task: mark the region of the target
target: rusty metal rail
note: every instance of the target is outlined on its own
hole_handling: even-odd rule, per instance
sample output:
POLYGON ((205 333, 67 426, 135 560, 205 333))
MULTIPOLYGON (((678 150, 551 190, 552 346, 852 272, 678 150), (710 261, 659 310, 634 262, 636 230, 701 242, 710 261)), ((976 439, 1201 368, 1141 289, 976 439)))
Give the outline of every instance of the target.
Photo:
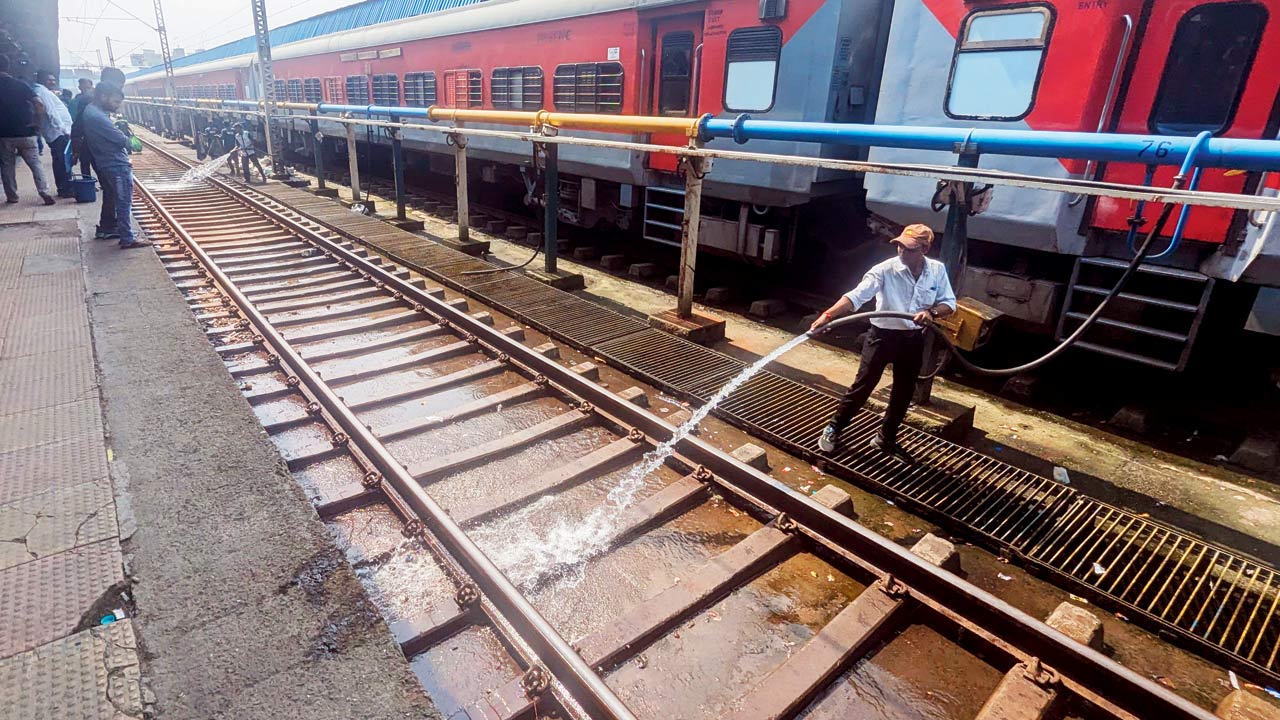
MULTIPOLYGON (((309 409, 339 432, 334 441, 362 459, 377 473, 366 478, 365 492, 378 491, 410 514, 410 532, 440 546, 442 556, 462 570, 461 587, 474 582, 495 628, 512 628, 511 644, 531 650, 526 666, 543 665, 565 692, 564 704, 580 706, 589 717, 630 717, 630 713, 591 667, 617 655, 603 639, 596 647, 603 656, 571 648, 471 540, 456 521, 422 487, 426 477, 469 460, 451 456, 410 472, 342 399, 311 365, 240 284, 257 273, 300 274, 312 282, 373 288, 401 303, 407 312, 420 313, 499 362, 519 370, 537 384, 572 399, 578 410, 620 430, 633 441, 656 442, 670 438, 673 428, 661 418, 513 339, 348 245, 260 193, 212 178, 197 191, 167 195, 151 187, 177 174, 157 167, 153 174, 139 173, 138 193, 169 234, 191 254, 195 278, 205 274, 236 310, 226 312, 226 331, 251 329, 258 337, 246 344, 263 348, 313 405, 309 409), (247 212, 257 218, 239 241, 229 232, 213 251, 194 236, 217 231, 219 219, 247 212), (256 258, 257 247, 293 249, 264 263, 256 258), (246 324, 235 322, 236 312, 244 316, 246 324)), ((667 508, 679 508, 711 482, 776 518, 752 537, 757 549, 788 546, 791 532, 805 535, 879 578, 880 591, 860 596, 849 609, 888 618, 907 597, 970 631, 1018 662, 1051 667, 1066 688, 1118 717, 1210 718, 1209 713, 1085 646, 1072 641, 1001 600, 924 561, 840 513, 798 493, 694 436, 677 445, 679 462, 697 470, 660 493, 667 508)), ((720 584, 707 586, 704 600, 759 571, 760 553, 744 548, 751 558, 720 584)), ((701 368, 689 380, 706 386, 721 381, 726 368, 701 368)), ((165 154, 147 162, 185 166, 178 158, 165 154)), ((523 681, 535 687, 548 681, 534 672, 523 681)), ((850 648, 840 663, 869 646, 864 641, 850 648)), ((571 476, 587 471, 579 467, 555 472, 571 476)), ((637 529, 650 520, 638 516, 630 523, 637 529)), ((643 628, 635 641, 651 636, 653 628, 643 628)), ((863 630, 873 634, 881 623, 868 623, 863 630)), ((607 453, 592 463, 608 463, 607 453)))

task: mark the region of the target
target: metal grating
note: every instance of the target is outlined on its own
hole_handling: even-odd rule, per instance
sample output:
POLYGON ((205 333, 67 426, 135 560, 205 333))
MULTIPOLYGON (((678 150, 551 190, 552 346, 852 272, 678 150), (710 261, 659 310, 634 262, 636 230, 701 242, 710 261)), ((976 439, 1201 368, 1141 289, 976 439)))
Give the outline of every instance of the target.
MULTIPOLYGON (((1273 569, 1160 524, 1084 496, 1062 484, 910 427, 902 427, 899 442, 915 459, 911 464, 866 448, 880 422, 880 415, 862 410, 842 434, 844 450, 830 460, 832 469, 930 516, 943 518, 951 526, 962 526, 1069 580, 1074 586, 1111 600, 1238 668, 1250 668, 1272 679, 1280 678, 1277 655, 1280 644, 1280 580, 1273 569)), ((770 372, 762 372, 729 395, 715 413, 788 449, 813 455, 819 433, 836 407, 837 397, 770 372)), ((596 345, 594 352, 672 392, 705 401, 746 365, 733 358, 651 329, 596 345)))

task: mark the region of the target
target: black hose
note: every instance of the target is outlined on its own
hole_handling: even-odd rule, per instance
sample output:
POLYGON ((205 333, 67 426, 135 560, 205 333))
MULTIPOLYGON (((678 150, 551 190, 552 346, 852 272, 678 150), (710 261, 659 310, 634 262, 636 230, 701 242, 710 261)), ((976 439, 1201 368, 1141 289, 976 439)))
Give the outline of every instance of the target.
MULTIPOLYGON (((952 355, 963 368, 975 374, 991 377, 1008 377, 1033 370, 1056 358, 1079 339, 1096 321, 1111 301, 1116 297, 1146 256, 1153 242, 1166 225, 1175 205, 1166 202, 1156 223, 1148 234, 1116 284, 1093 311, 1074 332, 1046 354, 1034 360, 1014 367, 994 369, 977 366, 957 352, 951 340, 941 328, 932 324, 928 325, 947 343, 952 355)), ((871 311, 845 316, 830 322, 810 334, 821 334, 842 325, 864 319, 885 318, 913 319, 911 313, 884 311, 871 311)), ((1185 178, 1181 175, 1175 178, 1172 189, 1180 189, 1185 178)), ((922 377, 931 377, 941 370, 942 362, 931 374, 922 377)))
POLYGON ((510 271, 522 269, 532 263, 536 258, 541 250, 542 245, 535 246, 533 255, 520 265, 508 267, 499 267, 495 268, 462 272, 460 275, 474 275, 494 273, 506 271, 510 271))

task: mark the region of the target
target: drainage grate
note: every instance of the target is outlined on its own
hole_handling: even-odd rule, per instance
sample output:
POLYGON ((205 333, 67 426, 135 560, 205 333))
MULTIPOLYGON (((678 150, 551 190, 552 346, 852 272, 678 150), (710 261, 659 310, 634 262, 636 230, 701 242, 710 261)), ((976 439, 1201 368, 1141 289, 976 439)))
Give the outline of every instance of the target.
POLYGON ((1276 618, 1280 593, 1280 580, 1271 569, 1128 512, 1079 495, 1070 506, 1025 551, 1027 556, 1068 576, 1080 584, 1101 592, 1136 610, 1177 628, 1182 634, 1207 647, 1223 650, 1274 678, 1277 673, 1277 651, 1280 647, 1280 622, 1276 618))
MULTIPOLYGON (((1069 580, 1077 588, 1104 596, 1238 669, 1251 669, 1275 680, 1280 678, 1276 662, 1280 641, 1280 580, 1272 569, 1165 526, 1081 495, 1067 486, 910 427, 903 427, 898 441, 915 459, 911 464, 866 449, 881 416, 863 410, 842 434, 843 450, 828 463, 860 483, 894 497, 926 515, 943 518, 951 526, 961 525, 1069 580)), ((836 407, 836 397, 770 372, 762 372, 733 392, 717 409, 718 415, 793 451, 815 454, 817 436, 836 407)), ((733 358, 651 329, 595 346, 594 351, 667 390, 705 401, 746 365, 733 358)))

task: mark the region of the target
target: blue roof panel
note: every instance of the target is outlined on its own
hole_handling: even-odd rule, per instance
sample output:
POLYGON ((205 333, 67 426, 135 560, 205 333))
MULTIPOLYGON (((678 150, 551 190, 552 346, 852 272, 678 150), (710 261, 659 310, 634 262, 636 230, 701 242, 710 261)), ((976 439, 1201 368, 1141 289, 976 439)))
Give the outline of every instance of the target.
MULTIPOLYGON (((308 18, 273 29, 270 34, 273 47, 358 28, 479 3, 485 0, 367 0, 308 18)), ((255 39, 251 36, 171 61, 174 68, 184 67, 255 52, 255 39)), ((133 72, 128 78, 142 77, 163 71, 162 65, 133 72)))

